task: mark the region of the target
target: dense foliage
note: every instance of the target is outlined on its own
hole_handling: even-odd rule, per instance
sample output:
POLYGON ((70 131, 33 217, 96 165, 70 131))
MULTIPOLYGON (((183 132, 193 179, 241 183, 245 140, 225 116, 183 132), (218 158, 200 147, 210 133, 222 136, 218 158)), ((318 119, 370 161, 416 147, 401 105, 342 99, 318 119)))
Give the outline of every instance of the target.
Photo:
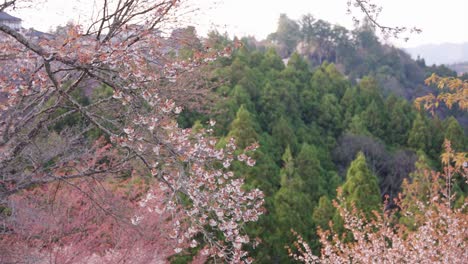
MULTIPOLYGON (((270 41, 260 42, 248 38, 241 40, 243 44, 230 58, 224 58, 217 62, 212 78, 223 80, 223 85, 214 90, 220 97, 218 105, 210 116, 217 120, 216 133, 221 136, 244 135, 239 140, 248 142, 256 140, 260 143, 256 168, 238 170, 238 174, 247 175, 247 184, 259 188, 265 192, 267 214, 249 228, 249 232, 263 241, 252 253, 258 263, 291 262, 283 246, 291 245, 296 237, 290 232, 292 228, 309 242, 313 252, 319 253, 319 239, 316 232, 317 227, 329 229, 328 221, 333 220, 332 229, 339 233, 345 232, 344 223, 331 201, 336 198, 336 187, 343 186, 343 200, 350 211, 352 203, 371 217, 373 209, 380 211, 387 199, 386 210, 399 207, 394 200, 400 194, 402 184, 416 168, 415 164, 419 157, 426 156, 428 166, 440 168, 439 158, 444 138, 453 140, 457 150, 466 151, 466 136, 463 128, 454 117, 446 118, 431 115, 414 107, 411 99, 424 91, 434 91, 432 87, 424 86, 424 78, 440 68, 430 67, 412 60, 400 50, 379 43, 372 30, 365 27, 352 32, 344 29, 346 38, 339 42, 327 36, 330 54, 325 52, 321 37, 316 31, 332 33, 336 27, 322 21, 299 26, 282 14, 279 21, 278 31, 268 37, 270 41), (301 50, 307 41, 316 48, 306 51, 301 50), (348 50, 336 55, 341 45, 347 46, 348 50), (381 67, 386 67, 392 71, 374 71, 381 67), (361 59, 356 61, 351 60, 355 55, 361 59), (398 80, 392 84, 386 81, 393 79, 398 80), (303 33, 307 29, 314 33, 303 33), (364 58, 369 64, 361 63, 364 58), (372 55, 377 58, 371 62, 372 55)), ((468 190, 465 181, 457 179, 458 193, 465 195, 468 190)), ((213 42, 225 42, 230 40, 214 32, 209 40, 213 42)), ((466 114, 456 108, 448 112, 444 110, 440 116, 452 113, 459 117, 466 114)), ((194 113, 184 112, 188 127, 196 118, 189 119, 194 113)), ((307 15, 303 21, 316 21, 307 15)))
MULTIPOLYGON (((450 178, 449 206, 433 209, 431 199, 423 206, 412 202, 431 190, 431 180, 445 179, 440 174, 430 179, 425 170, 446 168, 449 164, 439 159, 445 137, 458 152, 467 152, 466 127, 458 122, 466 116, 465 85, 459 90, 452 71, 443 66, 426 66, 422 59, 414 60, 398 48, 381 44, 370 21, 365 21, 352 31, 305 14, 299 22, 281 14, 276 31, 261 42, 251 38, 232 39, 213 31, 205 38, 198 38, 193 27, 175 29, 165 38, 152 26, 133 28, 129 21, 116 20, 104 30, 95 23, 88 30, 72 25, 56 32, 57 38, 35 43, 1 25, 1 51, 24 54, 10 58, 0 72, 4 77, 0 79, 5 97, 1 102, 2 132, 0 171, 2 237, 0 241, 0 260, 74 263, 96 261, 146 263, 170 260, 175 263, 200 262, 221 259, 232 262, 287 263, 295 261, 286 247, 295 245, 298 234, 306 254, 313 263, 319 255, 336 257, 330 262, 346 260, 352 247, 360 247, 364 253, 354 257, 367 263, 366 253, 375 254, 383 247, 372 247, 370 234, 383 222, 404 226, 408 232, 427 227, 431 223, 421 220, 422 210, 429 208, 435 223, 449 221, 451 214, 464 214, 461 208, 468 193, 468 185, 461 176, 450 178), (391 220, 386 212, 406 208, 414 215, 392 214, 391 220), (417 108, 412 100, 431 91, 437 94, 417 100, 417 108), (347 242, 335 253, 333 246, 340 242, 347 242), (438 106, 439 101, 447 104, 449 108, 438 106), (321 245, 331 250, 324 254, 321 245), (424 110, 434 108, 433 115, 424 110)), ((179 5, 178 1, 159 1, 163 9, 149 5, 150 12, 141 16, 158 23, 179 5)), ((386 229, 374 236, 387 235, 379 243, 406 243, 386 229)), ((422 258, 430 250, 441 250, 438 244, 424 250, 404 252, 406 257, 422 258)), ((455 232, 457 225, 451 225, 440 232, 455 232)), ((389 261, 396 261, 397 252, 390 252, 389 261)), ((113 15, 103 16, 101 23, 114 19, 113 15)), ((423 242, 414 237, 415 245, 421 246, 423 242)))

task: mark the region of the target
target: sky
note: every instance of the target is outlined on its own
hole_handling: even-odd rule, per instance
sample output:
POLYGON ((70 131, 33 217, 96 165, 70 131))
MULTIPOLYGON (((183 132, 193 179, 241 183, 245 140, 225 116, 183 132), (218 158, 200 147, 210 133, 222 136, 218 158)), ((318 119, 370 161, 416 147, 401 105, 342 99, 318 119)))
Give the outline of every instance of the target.
MULTIPOLYGON (((188 21, 197 27, 198 32, 202 35, 215 27, 221 32, 227 31, 230 35, 245 36, 252 35, 259 39, 263 39, 270 33, 275 31, 279 14, 284 13, 293 19, 299 19, 301 15, 309 13, 316 17, 351 29, 353 25, 351 15, 346 14, 346 0, 193 0, 191 6, 201 9, 192 14, 188 21)), ((391 26, 404 26, 411 27, 416 26, 424 31, 420 34, 411 35, 409 41, 391 39, 386 41, 400 47, 412 47, 423 44, 456 43, 468 42, 468 0, 372 0, 384 8, 378 20, 383 24, 391 26)), ((17 10, 10 13, 23 19, 23 26, 27 28, 32 27, 42 31, 47 31, 72 20, 76 22, 83 21, 91 8, 92 4, 96 0, 35 0, 41 2, 33 9, 25 9, 17 10)), ((357 11, 355 16, 361 16, 357 11)))

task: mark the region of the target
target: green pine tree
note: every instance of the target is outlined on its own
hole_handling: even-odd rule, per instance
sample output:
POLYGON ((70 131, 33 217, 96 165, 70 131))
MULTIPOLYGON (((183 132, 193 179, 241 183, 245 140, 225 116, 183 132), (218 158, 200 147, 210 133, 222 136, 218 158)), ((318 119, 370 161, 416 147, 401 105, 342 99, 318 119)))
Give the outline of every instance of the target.
POLYGON ((297 153, 298 147, 297 137, 296 137, 292 126, 285 116, 281 116, 274 124, 272 130, 272 135, 276 143, 276 147, 281 151, 280 153, 285 151, 288 146, 290 147, 293 153, 297 153))
POLYGON ((289 230, 293 229, 309 240, 313 234, 313 225, 311 217, 313 210, 310 196, 304 191, 305 183, 297 173, 294 160, 289 147, 287 147, 283 156, 283 167, 280 172, 281 182, 281 186, 274 198, 274 219, 276 226, 276 232, 272 238, 276 253, 283 263, 289 261, 284 246, 292 243, 296 239, 289 230))
POLYGON ((346 176, 346 181, 343 185, 342 189, 342 193, 345 203, 345 205, 348 210, 352 210, 352 204, 358 209, 364 212, 367 217, 371 216, 373 210, 379 210, 381 204, 380 191, 378 185, 378 181, 376 176, 372 174, 367 165, 365 157, 363 153, 359 152, 355 160, 351 163, 346 176))
POLYGON ((447 119, 444 123, 446 128, 445 130, 444 137, 450 141, 451 143, 452 148, 457 151, 465 151, 466 147, 466 137, 463 129, 456 119, 452 116, 451 117, 447 119))
POLYGON ((387 120, 384 110, 384 105, 377 101, 372 101, 365 111, 361 113, 361 118, 364 122, 366 124, 367 130, 375 136, 379 138, 383 139, 385 135, 387 120))
POLYGON ((312 198, 312 202, 316 204, 321 196, 327 194, 326 181, 326 173, 321 166, 316 147, 304 143, 302 146, 300 151, 296 158, 296 171, 304 183, 303 190, 312 198))
POLYGON ((252 118, 250 113, 246 110, 244 106, 242 105, 237 112, 236 117, 231 124, 231 128, 228 137, 231 137, 235 138, 237 146, 242 149, 258 141, 258 135, 255 129, 255 124, 252 118))
POLYGON ((333 205, 330 199, 326 196, 321 196, 318 205, 314 210, 312 217, 314 224, 324 230, 330 229, 329 228, 329 222, 332 221, 336 212, 336 208, 333 205))
POLYGON ((425 119, 421 113, 419 113, 416 117, 414 121, 408 137, 408 145, 416 150, 421 150, 427 153, 429 147, 429 143, 430 131, 428 127, 425 119))
MULTIPOLYGON (((411 110, 407 106, 407 102, 402 100, 398 100, 391 107, 386 103, 386 108, 389 114, 388 127, 387 125, 386 141, 396 145, 400 145, 401 146, 405 145, 408 139, 408 132, 411 127, 411 110)), ((389 100, 386 101, 389 103, 389 100)))
POLYGON ((366 124, 360 116, 361 115, 355 115, 351 120, 351 122, 350 122, 347 130, 351 133, 355 135, 361 135, 370 136, 372 135, 367 128, 366 124))
POLYGON ((322 127, 336 136, 336 135, 340 134, 342 127, 342 117, 341 112, 342 110, 339 104, 337 97, 333 94, 326 93, 322 98, 319 105, 318 110, 317 123, 322 127))

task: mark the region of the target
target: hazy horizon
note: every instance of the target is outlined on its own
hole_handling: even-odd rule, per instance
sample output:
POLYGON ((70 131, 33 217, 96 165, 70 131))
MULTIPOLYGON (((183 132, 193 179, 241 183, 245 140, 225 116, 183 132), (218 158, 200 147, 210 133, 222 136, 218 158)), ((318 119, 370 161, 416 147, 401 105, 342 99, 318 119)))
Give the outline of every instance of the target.
MULTIPOLYGON (((213 28, 221 32, 228 32, 230 36, 255 36, 259 41, 276 30, 277 22, 280 14, 284 13, 293 19, 299 19, 302 15, 310 13, 316 18, 344 26, 349 29, 353 28, 352 16, 346 14, 346 0, 291 0, 287 1, 249 0, 201 0, 192 2, 191 7, 199 9, 189 20, 186 24, 195 25, 200 35, 204 35, 213 28)), ((468 34, 459 34, 467 30, 463 28, 468 24, 468 17, 464 13, 468 8, 468 1, 456 0, 446 0, 442 6, 436 1, 375 0, 374 2, 384 7, 378 20, 383 24, 393 26, 419 27, 424 31, 420 34, 412 34, 408 42, 405 42, 401 39, 390 39, 385 42, 404 48, 410 48, 426 44, 461 43, 468 42, 468 34)), ((50 0, 46 3, 38 4, 34 9, 14 10, 7 10, 10 14, 20 17, 25 28, 33 27, 38 30, 47 31, 71 21, 80 22, 92 9, 91 5, 82 7, 85 0, 76 1, 74 5, 65 0, 50 0)), ((88 0, 94 5, 96 0, 88 0)))

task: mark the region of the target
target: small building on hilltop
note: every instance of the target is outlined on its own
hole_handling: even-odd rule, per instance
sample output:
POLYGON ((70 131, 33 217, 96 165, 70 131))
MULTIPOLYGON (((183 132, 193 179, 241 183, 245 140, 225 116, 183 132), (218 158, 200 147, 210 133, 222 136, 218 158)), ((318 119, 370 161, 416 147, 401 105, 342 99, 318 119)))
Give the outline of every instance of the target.
POLYGON ((7 26, 15 30, 19 31, 21 28, 21 24, 22 20, 21 19, 10 15, 4 12, 0 11, 0 24, 6 25, 7 26))

